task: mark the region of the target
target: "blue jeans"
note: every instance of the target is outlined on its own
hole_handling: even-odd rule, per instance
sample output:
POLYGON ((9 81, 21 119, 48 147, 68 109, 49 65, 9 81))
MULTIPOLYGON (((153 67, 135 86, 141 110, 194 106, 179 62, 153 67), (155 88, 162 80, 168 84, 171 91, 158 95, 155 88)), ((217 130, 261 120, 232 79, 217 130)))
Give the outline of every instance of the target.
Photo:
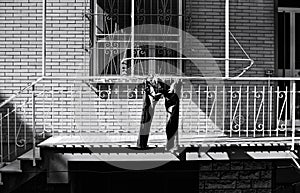
MULTIPOLYGON (((179 98, 176 92, 172 92, 170 93, 165 90, 160 93, 162 94, 157 97, 153 96, 152 94, 145 89, 143 100, 144 100, 139 134, 138 142, 137 143, 138 147, 142 148, 146 148, 147 146, 152 120, 154 115, 155 107, 161 95, 163 95, 165 99, 165 104, 166 112, 168 113, 168 117, 166 127, 167 142, 166 149, 169 150, 176 147, 176 141, 178 128, 179 116, 179 98)), ((168 85, 163 87, 169 89, 168 85)))

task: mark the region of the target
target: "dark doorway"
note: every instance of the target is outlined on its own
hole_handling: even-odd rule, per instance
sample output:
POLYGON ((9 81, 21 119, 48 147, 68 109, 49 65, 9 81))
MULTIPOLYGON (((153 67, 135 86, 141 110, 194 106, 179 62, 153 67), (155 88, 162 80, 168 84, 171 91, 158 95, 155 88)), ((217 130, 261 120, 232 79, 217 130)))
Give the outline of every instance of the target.
POLYGON ((126 170, 114 167, 104 162, 95 162, 89 163, 85 162, 79 163, 80 162, 70 164, 70 170, 72 174, 71 181, 72 193, 81 193, 85 192, 94 193, 117 193, 121 192, 140 193, 149 193, 158 192, 162 193, 173 192, 199 192, 199 182, 197 165, 192 162, 187 163, 175 162, 170 162, 160 167, 149 170, 142 170, 138 171, 130 170, 126 170))

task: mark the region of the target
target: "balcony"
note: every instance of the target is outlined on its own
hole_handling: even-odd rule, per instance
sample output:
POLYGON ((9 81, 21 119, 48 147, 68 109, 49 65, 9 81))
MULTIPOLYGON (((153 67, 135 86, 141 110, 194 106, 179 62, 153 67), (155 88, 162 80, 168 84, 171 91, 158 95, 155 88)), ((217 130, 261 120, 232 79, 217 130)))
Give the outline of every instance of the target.
MULTIPOLYGON (((143 88, 142 79, 127 77, 127 79, 121 77, 118 79, 89 82, 82 80, 69 80, 65 81, 44 79, 29 86, 17 95, 11 98, 7 104, 3 106, 0 122, 1 154, 1 161, 7 161, 13 158, 30 147, 38 145, 42 147, 53 148, 61 148, 66 151, 76 148, 82 149, 97 148, 99 152, 109 149, 120 152, 123 147, 135 149, 140 123, 143 100, 143 88)), ((296 83, 284 86, 280 78, 237 78, 233 79, 188 77, 176 77, 182 80, 180 96, 180 112, 177 144, 182 148, 197 152, 201 148, 236 147, 254 148, 262 150, 294 150, 299 143, 299 129, 298 125, 299 112, 297 100, 299 92, 296 88, 296 83)), ((165 133, 166 115, 163 98, 156 107, 151 128, 149 147, 157 147, 163 150, 167 139, 165 133)), ((171 77, 162 78, 166 81, 171 77)))

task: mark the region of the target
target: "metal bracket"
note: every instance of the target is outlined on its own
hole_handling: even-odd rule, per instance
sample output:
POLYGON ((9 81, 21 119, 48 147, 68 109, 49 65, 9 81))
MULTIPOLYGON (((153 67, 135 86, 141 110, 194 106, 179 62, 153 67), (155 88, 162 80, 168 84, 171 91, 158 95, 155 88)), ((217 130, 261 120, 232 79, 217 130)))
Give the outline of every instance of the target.
POLYGON ((300 169, 300 165, 296 159, 300 159, 299 158, 293 151, 288 151, 288 152, 290 155, 292 160, 295 164, 298 169, 300 169))

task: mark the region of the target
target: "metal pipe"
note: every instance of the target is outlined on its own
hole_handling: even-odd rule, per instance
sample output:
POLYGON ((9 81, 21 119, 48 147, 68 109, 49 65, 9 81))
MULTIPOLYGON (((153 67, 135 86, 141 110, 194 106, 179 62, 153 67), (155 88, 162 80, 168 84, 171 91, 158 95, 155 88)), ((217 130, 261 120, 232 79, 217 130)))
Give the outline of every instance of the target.
POLYGON ((257 94, 257 90, 255 85, 253 93, 254 100, 253 111, 253 137, 256 137, 256 130, 257 124, 256 126, 257 121, 256 112, 257 94))
POLYGON ((295 140, 296 126, 295 122, 296 118, 296 82, 293 82, 292 85, 292 116, 291 114, 292 120, 292 145, 291 150, 293 151, 295 148, 295 140))
POLYGON ((51 110, 52 114, 51 121, 51 131, 53 137, 54 135, 54 89, 52 85, 51 100, 51 110))
POLYGON ((265 133, 265 86, 263 86, 262 97, 262 103, 261 101, 262 109, 262 133, 263 131, 262 135, 264 138, 265 133))
MULTIPOLYGON (((133 60, 134 56, 134 34, 135 36, 134 29, 135 23, 134 19, 135 13, 134 7, 135 8, 134 6, 135 0, 131 0, 131 76, 135 75, 134 74, 134 58, 133 60)), ((123 59, 122 62, 120 63, 123 63, 123 59)))
POLYGON ((225 134, 225 105, 226 101, 225 103, 226 97, 226 89, 224 85, 223 88, 223 95, 222 100, 223 98, 222 103, 222 108, 223 106, 222 111, 222 125, 223 129, 222 127, 222 133, 225 134))
POLYGON ((35 154, 36 138, 35 117, 35 87, 33 84, 32 89, 32 140, 33 146, 32 144, 33 148, 32 146, 33 150, 32 148, 33 152, 32 150, 33 156, 33 166, 36 166, 35 154))
POLYGON ((286 85, 285 90, 285 98, 286 96, 285 101, 285 106, 286 104, 285 113, 285 137, 287 137, 287 125, 288 113, 288 109, 287 105, 288 99, 287 100, 288 94, 288 88, 286 85))
POLYGON ((43 16, 42 20, 43 24, 42 29, 42 76, 46 76, 46 14, 47 8, 46 10, 47 4, 47 0, 43 0, 43 16))
POLYGON ((249 95, 250 89, 249 91, 249 86, 247 86, 246 95, 246 137, 250 136, 249 135, 249 95))
POLYGON ((1 145, 0 149, 1 147, 0 152, 1 156, 0 154, 1 157, 0 158, 1 163, 3 163, 3 126, 2 122, 3 124, 2 119, 2 113, 0 113, 0 147, 1 145))
POLYGON ((43 96, 42 102, 43 100, 42 104, 43 102, 42 106, 43 106, 42 112, 43 116, 42 121, 43 119, 43 132, 42 136, 44 140, 45 138, 46 127, 45 120, 45 91, 46 93, 45 88, 45 84, 43 84, 43 94, 42 98, 43 96))
POLYGON ((229 27, 229 0, 226 0, 225 7, 225 56, 226 60, 225 61, 225 77, 229 77, 229 65, 230 65, 229 63, 230 59, 229 61, 230 55, 230 49, 229 45, 230 47, 229 34, 230 36, 229 27))
POLYGON ((276 111, 276 137, 278 137, 279 133, 279 121, 280 123, 279 113, 280 109, 279 108, 279 101, 280 95, 279 90, 279 86, 277 86, 276 93, 276 108, 277 106, 276 111))
MULTIPOLYGON (((170 78, 174 80, 178 79, 183 80, 212 80, 233 81, 269 81, 267 80, 274 81, 300 81, 300 77, 269 77, 271 78, 265 77, 228 77, 230 78, 222 77, 217 77, 213 76, 209 77, 197 76, 179 76, 170 75, 166 76, 158 76, 162 79, 170 79, 170 78)), ((93 79, 100 82, 103 81, 108 81, 113 83, 114 80, 119 80, 120 82, 126 80, 141 80, 139 81, 146 80, 144 79, 150 76, 137 76, 137 75, 132 77, 130 76, 90 76, 74 77, 68 76, 70 77, 60 76, 54 76, 44 77, 44 79, 50 80, 54 79, 63 80, 91 80, 93 79)))
MULTIPOLYGON (((179 19, 178 23, 179 31, 179 50, 182 54, 183 52, 183 19, 182 15, 183 11, 183 0, 179 0, 178 3, 179 3, 178 7, 179 13, 179 17, 178 15, 179 19)), ((182 68, 183 64, 183 62, 181 59, 178 64, 177 73, 178 74, 182 74, 183 70, 182 68)), ((166 35, 168 34, 163 34, 166 35)))
POLYGON ((14 136, 15 136, 14 140, 15 144, 14 143, 15 152, 15 156, 17 156, 17 137, 18 139, 17 132, 17 106, 18 105, 14 104, 14 110, 15 108, 14 115, 14 136))
POLYGON ((233 125, 233 114, 232 116, 233 112, 232 114, 233 103, 232 105, 233 101, 233 89, 231 85, 230 90, 230 137, 232 137, 233 125))
POLYGON ((120 62, 123 62, 129 60, 202 60, 223 61, 227 60, 234 61, 246 61, 255 62, 251 59, 235 58, 221 58, 203 57, 132 57, 130 58, 125 58, 120 62))
POLYGON ((94 14, 92 18, 93 28, 93 47, 92 51, 93 49, 92 58, 91 69, 93 70, 92 75, 98 74, 98 67, 97 63, 98 65, 97 48, 97 38, 95 34, 97 33, 97 16, 95 15, 97 12, 97 0, 94 0, 93 5, 93 14, 94 14))
MULTIPOLYGON (((180 35, 176 34, 155 34, 149 33, 151 34, 133 34, 137 37, 162 37, 162 36, 167 37, 180 37, 180 35)), ((105 34, 101 34, 97 33, 96 36, 105 36, 103 37, 108 38, 110 36, 114 37, 119 36, 123 36, 127 37, 128 35, 128 37, 132 35, 130 34, 115 33, 105 34)), ((144 13, 143 15, 145 15, 144 13)))
POLYGON ((23 117, 24 129, 24 148, 26 151, 27 147, 27 126, 26 125, 28 124, 25 123, 26 119, 26 111, 24 107, 23 111, 23 115, 24 119, 23 117))
POLYGON ((239 128, 238 126, 239 130, 239 137, 241 137, 242 123, 241 124, 242 112, 242 88, 240 85, 239 94, 239 104, 238 102, 239 106, 239 128))
POLYGON ((8 157, 8 160, 10 160, 10 115, 9 108, 7 108, 7 148, 8 152, 7 150, 8 157))
POLYGON ((209 114, 208 111, 208 107, 209 103, 208 105, 209 101, 209 88, 210 87, 206 86, 206 101, 205 116, 206 116, 205 123, 205 134, 209 133, 208 132, 208 120, 209 116, 208 118, 209 114))
POLYGON ((199 83, 198 88, 198 112, 197 125, 198 135, 200 135, 200 123, 201 109, 201 87, 199 83))
POLYGON ((269 88, 269 137, 273 136, 272 135, 272 108, 273 100, 272 102, 273 96, 273 88, 271 85, 269 88))
POLYGON ((17 92, 8 99, 3 102, 0 104, 0 108, 2 108, 2 107, 10 102, 15 98, 21 94, 25 91, 27 90, 38 83, 44 79, 44 77, 39 77, 37 80, 29 84, 29 85, 22 89, 17 92))

